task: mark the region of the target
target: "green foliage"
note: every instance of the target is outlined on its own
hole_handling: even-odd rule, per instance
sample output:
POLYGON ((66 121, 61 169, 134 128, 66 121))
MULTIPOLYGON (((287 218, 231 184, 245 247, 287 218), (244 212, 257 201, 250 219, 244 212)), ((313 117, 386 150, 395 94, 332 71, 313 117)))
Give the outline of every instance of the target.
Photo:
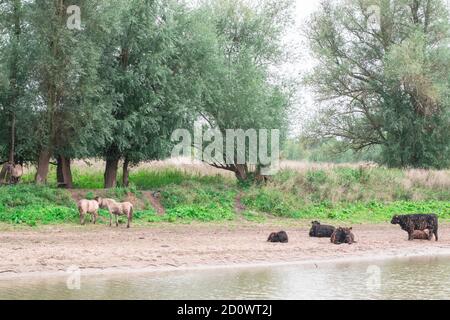
MULTIPOLYGON (((145 169, 133 170, 130 174, 130 190, 133 192, 137 190, 155 190, 168 185, 178 185, 182 184, 186 181, 196 182, 206 184, 220 184, 225 182, 228 186, 235 181, 231 178, 225 178, 219 175, 207 175, 199 173, 193 173, 186 170, 172 168, 160 170, 145 169)), ((72 171, 75 189, 103 189, 103 179, 104 172, 93 169, 85 169, 81 170, 75 167, 72 171)), ((52 187, 56 187, 56 168, 52 165, 48 177, 48 185, 52 187)), ((34 180, 35 171, 31 170, 21 178, 24 183, 32 183, 34 180)))
POLYGON ((242 200, 248 210, 276 215, 281 217, 335 219, 342 220, 351 219, 357 221, 387 221, 390 215, 396 211, 400 213, 404 211, 411 213, 415 211, 419 213, 428 211, 442 213, 442 218, 447 218, 448 205, 445 203, 450 196, 450 192, 446 185, 450 183, 450 172, 428 172, 428 178, 425 172, 407 172, 399 170, 379 168, 369 169, 344 167, 340 168, 306 170, 302 172, 296 172, 288 170, 282 171, 266 186, 253 186, 247 189, 242 200))
POLYGON ((181 206, 168 210, 167 213, 169 221, 175 222, 179 219, 184 220, 195 220, 203 222, 215 221, 234 220, 234 214, 232 210, 218 206, 211 204, 208 206, 193 205, 187 206, 181 206))
POLYGON ((437 201, 412 202, 408 201, 397 201, 390 203, 384 203, 373 201, 366 203, 348 203, 313 205, 306 207, 294 213, 292 217, 299 219, 320 219, 329 220, 348 221, 356 223, 373 222, 389 222, 395 214, 402 214, 435 213, 439 215, 440 219, 444 219, 448 220, 450 217, 450 206, 447 202, 437 201))
POLYGON ((139 189, 144 190, 148 190, 157 189, 165 186, 172 185, 180 185, 187 181, 202 183, 206 184, 223 183, 224 178, 217 176, 212 176, 189 173, 178 169, 168 169, 160 171, 154 170, 141 170, 134 172, 130 173, 130 181, 139 189))
POLYGON ((380 145, 358 151, 349 150, 346 143, 335 138, 319 139, 316 138, 312 140, 304 136, 301 136, 296 139, 288 139, 284 145, 283 150, 283 156, 288 160, 290 160, 325 163, 346 163, 369 162, 382 162, 380 145))
POLYGON ((69 223, 75 223, 79 218, 78 212, 76 208, 70 208, 62 206, 56 206, 47 204, 46 206, 40 205, 22 206, 12 210, 6 210, 0 213, 0 221, 16 224, 26 224, 30 226, 35 226, 39 224, 69 223))
POLYGON ((94 192, 90 191, 89 193, 88 191, 85 197, 85 199, 90 200, 94 200, 95 196, 94 192))
POLYGON ((0 190, 0 221, 16 224, 26 224, 32 226, 39 224, 62 223, 74 223, 78 218, 78 212, 74 202, 68 192, 61 190, 57 190, 45 187, 37 187, 29 185, 21 185, 12 187, 1 187, 0 190))
POLYGON ((327 178, 327 173, 323 170, 311 170, 307 172, 306 176, 306 180, 313 186, 323 184, 326 182, 327 178))
POLYGON ((144 160, 160 159, 168 155, 171 148, 170 134, 176 129, 185 127, 196 117, 195 110, 202 93, 201 82, 198 71, 211 46, 209 37, 204 35, 203 20, 196 15, 196 10, 189 11, 181 4, 171 1, 134 1, 121 2, 118 7, 111 6, 114 13, 113 36, 106 42, 101 63, 98 67, 98 71, 107 90, 107 95, 111 97, 113 106, 109 115, 111 120, 110 126, 112 131, 107 143, 96 153, 108 160, 127 159, 132 165, 144 160))
POLYGON ((324 1, 319 11, 312 15, 306 30, 312 54, 319 62, 311 74, 306 77, 306 81, 317 94, 318 101, 324 102, 316 120, 310 124, 308 135, 319 139, 337 137, 346 149, 361 150, 378 146, 381 152, 378 160, 392 167, 436 168, 440 169, 449 167, 450 143, 449 125, 450 105, 449 97, 450 85, 450 48, 447 43, 450 36, 449 15, 443 0, 416 1, 395 0, 391 1, 371 0, 343 1, 324 1), (370 27, 368 11, 375 5, 380 8, 380 26, 370 27))
POLYGON ((169 209, 176 209, 177 207, 187 205, 191 206, 201 204, 208 207, 211 205, 218 208, 232 209, 234 205, 234 200, 237 193, 236 188, 222 183, 216 184, 207 184, 191 181, 187 181, 180 185, 171 185, 162 189, 162 201, 164 206, 169 209))
POLYGON ((19 185, 15 186, 10 186, 0 187, 0 202, 6 209, 21 206, 29 206, 37 204, 48 204, 65 205, 67 206, 73 203, 70 195, 67 191, 54 189, 46 187, 38 187, 31 185, 19 185))
MULTIPOLYGON (((119 200, 132 196, 140 203, 135 210, 134 223, 138 225, 163 222, 178 223, 225 221, 236 219, 235 208, 237 195, 242 194, 241 202, 246 206, 240 217, 255 222, 262 222, 271 217, 298 219, 314 219, 353 222, 388 222, 394 214, 411 213, 436 213, 444 220, 450 219, 450 171, 408 171, 380 168, 367 169, 355 167, 334 167, 336 168, 310 169, 302 171, 284 170, 280 172, 266 185, 249 185, 243 188, 237 182, 219 177, 204 177, 179 173, 183 179, 172 170, 158 172, 158 189, 161 193, 161 201, 166 210, 166 215, 158 215, 145 197, 142 191, 134 187, 128 188, 117 188, 104 191, 106 196, 119 200)), ((33 226, 45 224, 78 223, 78 211, 68 191, 46 187, 37 187, 33 185, 0 187, 0 222, 33 226)), ((98 223, 105 224, 110 220, 107 210, 100 210, 101 219, 98 223)), ((151 170, 143 170, 140 175, 147 174, 150 178, 155 173, 151 170)), ((92 199, 96 192, 86 192, 86 198, 92 199)), ((89 182, 90 174, 84 179, 89 182)))
MULTIPOLYGON (((290 81, 281 75, 277 78, 272 76, 269 66, 282 63, 284 58, 283 53, 282 37, 283 31, 291 22, 290 12, 292 1, 268 0, 261 1, 254 8, 250 2, 238 0, 229 1, 213 1, 203 8, 205 21, 208 21, 210 30, 216 30, 215 40, 210 46, 214 49, 204 62, 200 80, 208 93, 205 99, 201 100, 199 106, 200 116, 207 121, 208 126, 218 130, 224 136, 227 129, 241 129, 245 131, 251 129, 280 129, 282 142, 285 138, 287 129, 287 116, 291 103, 290 98, 291 90, 290 81)), ((229 169, 236 172, 236 163, 230 163, 234 156, 226 157, 226 148, 216 148, 217 154, 211 159, 205 159, 206 162, 219 163, 224 164, 227 158, 229 169)), ((246 146, 245 155, 249 155, 249 148, 246 146)))

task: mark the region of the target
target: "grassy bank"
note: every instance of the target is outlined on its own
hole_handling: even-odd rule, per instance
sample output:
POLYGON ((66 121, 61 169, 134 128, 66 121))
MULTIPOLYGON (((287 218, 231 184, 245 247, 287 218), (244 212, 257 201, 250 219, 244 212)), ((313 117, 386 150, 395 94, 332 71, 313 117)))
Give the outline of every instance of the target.
MULTIPOLYGON (((245 219, 255 221, 263 221, 274 217, 296 219, 316 219, 340 222, 388 222, 395 213, 426 213, 435 212, 443 219, 450 219, 450 171, 402 170, 348 166, 325 166, 323 167, 285 169, 275 176, 265 185, 240 185, 232 178, 220 175, 206 175, 196 172, 171 168, 154 170, 146 168, 134 170, 130 178, 132 186, 127 189, 118 188, 113 190, 103 191, 103 195, 121 200, 125 200, 131 196, 138 204, 135 215, 135 224, 143 224, 155 222, 226 221, 236 219, 245 219), (164 216, 157 215, 145 194, 145 190, 161 191, 161 202, 167 212, 164 216), (236 213, 236 198, 240 193, 240 202, 245 208, 242 212, 236 213)), ((69 191, 55 189, 50 182, 50 187, 39 187, 29 184, 0 188, 0 222, 31 225, 61 223, 78 223, 78 215, 73 195, 69 191)), ((93 198, 102 185, 102 175, 100 171, 85 170, 74 168, 74 179, 77 188, 82 189, 81 196, 88 198, 93 198)), ((102 210, 101 215, 106 218, 108 213, 102 210)), ((25 180, 30 180, 31 173, 25 180)))

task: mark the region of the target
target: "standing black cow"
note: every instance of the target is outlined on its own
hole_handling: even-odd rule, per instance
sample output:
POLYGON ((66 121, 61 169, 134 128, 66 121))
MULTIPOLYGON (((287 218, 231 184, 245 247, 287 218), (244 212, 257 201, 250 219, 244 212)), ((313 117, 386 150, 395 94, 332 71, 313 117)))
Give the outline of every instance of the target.
POLYGON ((414 240, 414 231, 418 230, 423 231, 428 229, 429 233, 427 239, 431 241, 434 235, 437 242, 438 240, 438 216, 435 214, 417 214, 413 215, 397 215, 393 217, 391 223, 400 225, 400 226, 404 231, 408 232, 408 240, 414 240))

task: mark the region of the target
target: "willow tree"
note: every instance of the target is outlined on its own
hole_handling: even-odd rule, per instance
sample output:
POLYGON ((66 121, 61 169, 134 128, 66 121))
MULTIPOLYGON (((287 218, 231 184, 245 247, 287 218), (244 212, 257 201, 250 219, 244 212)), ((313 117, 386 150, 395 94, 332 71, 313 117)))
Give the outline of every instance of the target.
POLYGON ((97 77, 97 71, 101 49, 99 35, 102 30, 102 17, 106 2, 100 1, 35 0, 31 3, 29 23, 31 25, 32 41, 31 45, 34 49, 33 59, 29 62, 33 65, 32 79, 29 90, 35 92, 35 99, 32 105, 36 120, 35 128, 36 148, 38 152, 36 183, 45 183, 48 176, 50 159, 54 158, 58 160, 59 183, 70 187, 72 183, 70 168, 70 156, 76 156, 77 152, 74 143, 80 140, 79 135, 87 124, 104 114, 105 105, 98 98, 101 94, 101 86, 97 77), (75 5, 81 9, 78 16, 74 17, 75 21, 71 21, 71 15, 78 10, 69 10, 75 5))
POLYGON ((435 167, 440 168, 450 165, 449 107, 450 79, 449 15, 444 1, 438 0, 360 0, 356 1, 325 1, 317 13, 313 14, 308 24, 306 32, 313 57, 318 61, 314 70, 306 80, 315 92, 320 109, 318 119, 311 127, 312 135, 318 137, 337 137, 354 150, 362 150, 375 146, 381 146, 384 162, 391 166, 435 167))
POLYGON ((17 116, 21 111, 20 100, 23 96, 23 88, 25 84, 26 76, 26 66, 24 63, 25 57, 22 35, 24 10, 22 1, 18 0, 8 0, 0 3, 0 53, 2 57, 2 62, 0 65, 2 77, 0 81, 0 105, 1 111, 0 120, 2 125, 0 130, 6 130, 1 135, 2 144, 5 146, 4 154, 7 154, 6 159, 11 164, 15 164, 16 146, 16 128, 17 116))
MULTIPOLYGON (((205 87, 205 91, 200 110, 200 114, 210 128, 218 129, 224 140, 223 154, 204 160, 214 167, 234 172, 238 180, 245 180, 259 174, 262 165, 261 158, 262 149, 258 148, 261 136, 257 136, 258 146, 252 146, 244 141, 245 147, 240 149, 238 139, 228 142, 234 146, 232 154, 225 146, 231 131, 241 130, 246 133, 262 130, 280 130, 282 139, 286 131, 288 110, 290 105, 290 87, 272 72, 272 68, 283 62, 284 52, 282 37, 291 20, 290 13, 292 1, 278 1, 268 0, 254 1, 228 0, 226 1, 210 1, 204 10, 209 10, 211 27, 216 33, 217 44, 209 65, 202 78, 205 87), (254 160, 250 162, 252 155, 254 160)), ((268 139, 268 149, 271 143, 268 139)))
POLYGON ((201 64, 203 52, 198 48, 202 42, 202 34, 197 32, 197 22, 185 7, 174 2, 145 0, 147 1, 132 0, 116 6, 117 20, 113 27, 114 31, 103 54, 102 64, 99 71, 109 94, 114 100, 110 125, 112 134, 108 142, 98 153, 106 160, 105 175, 105 188, 110 188, 117 185, 118 166, 121 159, 123 163, 123 185, 128 185, 129 166, 147 160, 158 159, 169 154, 170 148, 170 135, 175 128, 184 127, 184 122, 192 120, 192 109, 200 93, 196 77, 197 66, 201 64))

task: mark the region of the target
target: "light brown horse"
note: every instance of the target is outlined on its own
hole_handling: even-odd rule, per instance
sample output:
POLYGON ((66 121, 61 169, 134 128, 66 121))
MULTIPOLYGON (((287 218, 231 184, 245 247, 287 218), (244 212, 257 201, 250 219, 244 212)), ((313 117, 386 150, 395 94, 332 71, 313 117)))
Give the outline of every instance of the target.
POLYGON ((96 223, 98 216, 99 205, 97 201, 93 200, 87 200, 83 199, 78 202, 78 204, 77 204, 80 216, 80 221, 81 225, 84 225, 84 218, 87 213, 91 214, 91 222, 96 223))
POLYGON ((7 183, 11 184, 15 184, 19 183, 21 178, 23 174, 23 168, 20 164, 16 164, 6 163, 3 167, 0 173, 0 184, 4 184, 7 183))
POLYGON ((114 214, 116 226, 118 228, 118 216, 123 215, 127 216, 127 228, 130 228, 130 222, 132 221, 133 213, 133 206, 130 202, 126 202, 120 203, 112 199, 104 199, 100 197, 96 197, 95 199, 98 203, 100 207, 108 210, 110 215, 110 228, 112 225, 112 218, 114 214))

